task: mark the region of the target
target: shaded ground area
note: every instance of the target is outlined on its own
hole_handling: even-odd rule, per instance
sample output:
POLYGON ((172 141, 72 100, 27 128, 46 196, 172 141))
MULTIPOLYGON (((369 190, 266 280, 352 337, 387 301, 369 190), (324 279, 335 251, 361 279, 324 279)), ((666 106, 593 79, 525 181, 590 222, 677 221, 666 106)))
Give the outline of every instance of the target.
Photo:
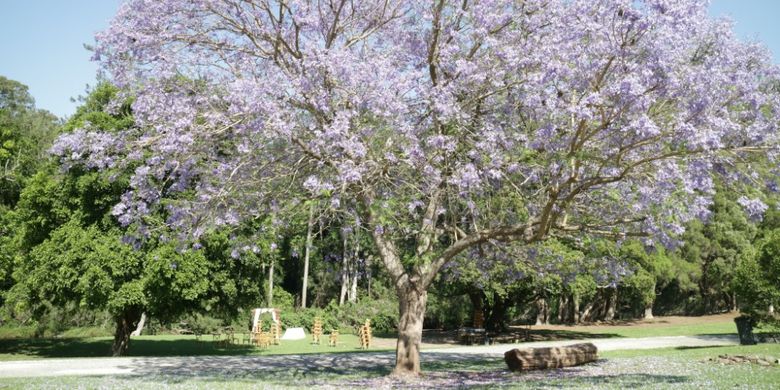
MULTIPOLYGON (((495 344, 535 341, 578 340, 597 338, 614 338, 683 335, 720 334, 736 334, 736 328, 733 322, 733 314, 693 317, 660 317, 647 321, 617 321, 606 324, 570 326, 565 325, 516 327, 498 337, 491 335, 489 342, 495 344)), ((191 336, 145 336, 133 338, 128 352, 129 356, 178 356, 227 355, 250 356, 289 353, 355 352, 359 344, 355 336, 344 334, 341 338, 339 347, 311 346, 306 340, 275 346, 265 351, 244 345, 234 345, 229 348, 221 347, 206 336, 198 340, 191 336)), ((0 360, 14 360, 34 358, 99 357, 110 357, 111 337, 93 338, 0 339, 0 360)), ((425 330, 423 337, 423 350, 458 346, 457 331, 425 330)), ((373 338, 372 350, 389 350, 395 348, 396 340, 394 335, 373 338)))
MULTIPOLYGON (((642 337, 643 335, 652 336, 668 331, 673 332, 679 335, 708 334, 714 331, 720 333, 721 330, 730 333, 736 333, 734 318, 740 314, 736 312, 702 316, 674 316, 656 317, 652 319, 616 320, 615 321, 591 323, 576 325, 551 325, 531 326, 532 333, 539 335, 543 340, 545 335, 578 338, 609 337, 642 337)), ((516 327, 521 329, 526 327, 516 327)))
MULTIPOLYGON (((256 356, 195 356, 161 357, 85 358, 14 361, 0 363, 0 377, 23 377, 77 375, 129 375, 152 376, 168 375, 188 377, 228 377, 239 378, 265 375, 272 379, 284 377, 296 381, 309 377, 324 378, 371 374, 377 376, 387 374, 394 360, 393 352, 366 352, 362 353, 342 353, 256 356)), ((423 353, 423 362, 435 368, 446 368, 453 365, 492 362, 503 369, 503 352, 518 347, 536 347, 568 344, 572 341, 555 341, 504 345, 468 346, 429 350, 423 353)), ((638 339, 600 339, 590 340, 602 351, 610 350, 673 347, 694 347, 738 344, 735 336, 718 337, 710 336, 679 336, 638 339)))
MULTIPOLYGON (((280 346, 272 346, 267 349, 260 349, 241 343, 226 345, 213 340, 209 337, 202 337, 198 340, 193 336, 144 336, 132 338, 128 356, 211 356, 217 355, 244 356, 252 356, 278 354, 310 354, 356 352, 367 352, 360 349, 357 337, 353 335, 341 335, 337 347, 329 347, 326 342, 319 345, 312 345, 309 339, 299 340, 284 340, 280 346)), ((0 339, 0 360, 15 360, 37 358, 104 357, 110 357, 112 338, 108 337, 98 338, 58 338, 36 339, 0 339)), ((386 350, 391 348, 374 345, 369 351, 386 350)))
MULTIPOLYGON (((11 388, 130 388, 135 389, 178 388, 239 389, 248 388, 321 388, 338 389, 367 388, 378 389, 401 388, 448 389, 476 387, 483 388, 551 389, 555 388, 580 389, 590 388, 605 389, 643 388, 670 389, 748 388, 755 389, 773 389, 780 380, 780 369, 750 365, 718 365, 680 356, 645 356, 603 359, 588 365, 563 369, 517 373, 508 372, 500 358, 487 355, 459 353, 447 354, 423 354, 424 377, 410 381, 401 381, 387 377, 392 359, 391 353, 368 353, 296 356, 228 357, 78 359, 83 367, 104 365, 104 361, 114 361, 113 370, 90 376, 3 378, 0 383, 11 388)), ((45 361, 54 373, 63 368, 64 359, 45 361)), ((21 362, 5 362, 3 366, 14 363, 18 366, 21 362)))
MULTIPOLYGON (((568 340, 580 340, 597 338, 646 337, 689 335, 736 334, 736 327, 733 320, 738 314, 734 312, 716 315, 698 316, 679 316, 657 317, 652 319, 618 320, 606 322, 590 323, 575 325, 535 325, 511 326, 505 333, 489 335, 488 343, 503 343, 568 340)), ((442 331, 438 330, 424 330, 423 341, 429 349, 439 345, 447 345, 458 344, 457 335, 457 330, 442 331)), ((388 348, 395 340, 389 340, 388 348)))

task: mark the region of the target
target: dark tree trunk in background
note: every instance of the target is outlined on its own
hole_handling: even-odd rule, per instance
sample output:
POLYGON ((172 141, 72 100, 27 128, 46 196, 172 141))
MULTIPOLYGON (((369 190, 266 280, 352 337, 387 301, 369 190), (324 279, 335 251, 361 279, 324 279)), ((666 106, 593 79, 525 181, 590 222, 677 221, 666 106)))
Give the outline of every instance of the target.
POLYGON ((705 261, 702 265, 702 275, 700 280, 698 284, 702 303, 702 308, 703 314, 708 314, 712 312, 711 296, 709 291, 710 285, 708 274, 708 270, 710 265, 709 261, 705 261))
POLYGON ((562 293, 560 297, 559 295, 558 306, 558 322, 560 323, 564 323, 566 322, 567 312, 568 300, 568 296, 562 293))
POLYGON ((114 339, 112 346, 112 356, 124 356, 129 346, 130 336, 139 321, 141 316, 141 310, 128 309, 115 318, 116 326, 115 328, 114 339))
POLYGON ((475 324, 476 320, 475 316, 477 312, 485 313, 484 305, 485 297, 483 291, 475 287, 471 288, 467 294, 472 304, 472 315, 470 319, 472 327, 479 327, 475 324))
POLYGON ((607 297, 606 308, 604 318, 605 321, 612 321, 615 317, 616 313, 617 297, 617 288, 610 288, 610 291, 607 297))
POLYGON ((494 295, 494 304, 491 309, 485 325, 486 330, 493 332, 502 332, 505 328, 506 323, 505 321, 508 303, 508 298, 502 298, 496 292, 494 295))
POLYGON ((573 324, 578 324, 580 321, 580 309, 579 311, 580 303, 580 298, 578 294, 573 294, 572 299, 572 308, 571 319, 573 324))

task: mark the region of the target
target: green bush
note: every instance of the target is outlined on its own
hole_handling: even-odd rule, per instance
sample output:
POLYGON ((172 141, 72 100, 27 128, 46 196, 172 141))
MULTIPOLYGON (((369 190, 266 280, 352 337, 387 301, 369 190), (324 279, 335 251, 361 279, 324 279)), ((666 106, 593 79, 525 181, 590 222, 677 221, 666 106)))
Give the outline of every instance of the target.
POLYGON ((216 332, 223 324, 223 320, 209 316, 195 313, 183 316, 180 320, 180 325, 197 334, 207 334, 216 332))
POLYGON ((780 300, 780 229, 776 229, 767 234, 761 245, 756 257, 743 260, 738 265, 732 287, 736 293, 741 311, 764 324, 776 324, 780 323, 776 315, 768 312, 770 305, 777 304, 780 300))
POLYGON ((433 327, 445 329, 456 329, 471 323, 473 313, 472 304, 467 294, 452 296, 443 297, 435 294, 429 294, 428 297, 426 316, 425 320, 428 327, 433 327))
POLYGON ((337 329, 342 333, 356 333, 359 327, 365 323, 366 319, 370 320, 373 332, 378 334, 395 332, 397 325, 397 303, 387 299, 365 300, 354 303, 347 303, 340 307, 332 300, 326 308, 311 308, 292 310, 282 310, 281 315, 281 320, 284 327, 303 327, 310 333, 315 318, 319 317, 322 321, 323 330, 327 333, 332 329, 337 329))
POLYGON ((35 335, 36 327, 29 325, 19 325, 5 324, 2 326, 0 326, 0 339, 23 338, 33 338, 35 335))
POLYGON ((323 330, 328 333, 331 329, 341 329, 340 323, 331 311, 319 308, 306 308, 304 309, 282 311, 280 315, 282 323, 285 328, 294 327, 302 327, 310 333, 316 317, 320 318, 322 322, 323 330))
POLYGON ((372 329, 374 333, 393 333, 397 330, 398 303, 388 299, 377 299, 375 300, 365 300, 353 303, 347 303, 338 309, 337 313, 342 326, 350 328, 355 332, 359 326, 364 324, 367 319, 371 321, 372 329))
POLYGON ((294 296, 285 290, 278 287, 274 288, 273 297, 273 307, 282 310, 290 310, 294 308, 295 301, 294 296))

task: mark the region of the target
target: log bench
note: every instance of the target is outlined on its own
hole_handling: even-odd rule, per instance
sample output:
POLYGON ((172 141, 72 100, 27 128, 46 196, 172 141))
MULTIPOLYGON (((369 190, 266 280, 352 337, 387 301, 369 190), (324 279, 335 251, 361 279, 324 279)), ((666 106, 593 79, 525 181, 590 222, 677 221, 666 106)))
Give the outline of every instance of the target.
POLYGON ((513 349, 505 353, 505 360, 510 370, 515 371, 570 367, 596 361, 597 359, 597 347, 591 343, 583 343, 557 347, 531 348, 513 349))

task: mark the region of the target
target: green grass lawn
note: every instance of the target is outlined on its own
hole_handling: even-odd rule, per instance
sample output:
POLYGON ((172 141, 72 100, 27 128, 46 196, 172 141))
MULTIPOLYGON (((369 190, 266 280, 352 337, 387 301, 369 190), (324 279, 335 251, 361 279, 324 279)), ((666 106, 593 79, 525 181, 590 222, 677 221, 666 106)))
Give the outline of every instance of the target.
MULTIPOLYGON (((234 355, 298 354, 360 351, 357 336, 350 334, 341 334, 338 347, 327 347, 327 336, 323 336, 323 342, 320 346, 310 344, 309 338, 296 341, 283 341, 281 346, 273 346, 265 350, 242 344, 226 348, 214 342, 211 335, 204 335, 198 340, 193 335, 160 335, 133 337, 127 356, 234 355)), ((101 357, 110 356, 112 337, 77 337, 95 334, 97 330, 89 328, 70 330, 58 338, 32 338, 24 332, 15 332, 10 329, 0 332, 0 361, 43 358, 88 357, 101 357)), ((642 337, 723 334, 736 334, 736 328, 733 321, 711 322, 685 325, 642 327, 627 325, 612 325, 581 327, 567 327, 555 330, 531 328, 531 340, 574 339, 626 337, 642 337)), ((244 336, 238 335, 239 342, 244 336)), ((375 351, 383 349, 371 348, 375 351)))
MULTIPOLYGON (((201 336, 199 341, 192 335, 162 335, 133 337, 126 356, 188 356, 211 355, 250 355, 297 354, 351 352, 388 350, 374 347, 367 350, 360 349, 357 336, 350 334, 341 334, 336 347, 327 346, 327 336, 324 336, 320 345, 313 345, 308 337, 302 340, 283 340, 280 345, 272 346, 266 349, 261 349, 245 344, 234 344, 227 347, 214 341, 211 335, 201 336)), ((110 355, 112 337, 90 337, 88 338, 52 338, 40 339, 26 338, 0 339, 0 360, 15 360, 45 358, 89 357, 105 357, 110 355)), ((242 342, 242 335, 238 335, 238 341, 242 342)))
MULTIPOLYGON (((540 329, 530 328, 530 334, 534 340, 561 339, 611 338, 618 337, 630 338, 649 337, 676 336, 708 335, 731 334, 736 334, 736 327, 734 322, 730 320, 719 322, 706 322, 699 324, 647 326, 647 327, 628 325, 574 326, 555 329, 540 329)), ((756 328, 756 332, 761 330, 756 328)))

